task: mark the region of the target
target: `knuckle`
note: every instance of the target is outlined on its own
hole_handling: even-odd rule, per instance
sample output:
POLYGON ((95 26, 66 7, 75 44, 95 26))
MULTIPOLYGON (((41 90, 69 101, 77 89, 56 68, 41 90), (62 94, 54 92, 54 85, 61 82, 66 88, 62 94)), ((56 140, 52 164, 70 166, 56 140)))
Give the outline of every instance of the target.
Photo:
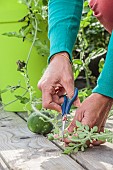
POLYGON ((46 85, 46 82, 45 81, 41 81, 41 79, 38 83, 38 87, 40 90, 45 89, 46 85))
POLYGON ((41 91, 41 81, 39 81, 37 85, 37 86, 41 91))
POLYGON ((48 84, 44 84, 42 87, 43 91, 44 92, 48 94, 54 95, 53 94, 55 93, 54 88, 53 86, 48 84))
POLYGON ((41 88, 44 89, 46 85, 45 81, 42 81, 41 84, 41 88))

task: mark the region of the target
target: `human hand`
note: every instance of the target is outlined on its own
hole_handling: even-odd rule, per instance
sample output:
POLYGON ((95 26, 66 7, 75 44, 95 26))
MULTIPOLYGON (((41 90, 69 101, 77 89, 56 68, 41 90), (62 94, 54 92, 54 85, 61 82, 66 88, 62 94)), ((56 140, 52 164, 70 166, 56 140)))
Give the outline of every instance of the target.
MULTIPOLYGON (((68 54, 65 52, 61 53, 59 53, 54 56, 51 61, 44 74, 38 84, 38 88, 42 91, 42 103, 43 107, 48 109, 55 110, 59 112, 61 112, 61 103, 63 103, 63 98, 59 97, 66 93, 69 98, 73 98, 72 97, 74 94, 74 81, 72 69, 72 65, 70 63, 68 54)), ((78 98, 74 104, 76 105, 79 105, 79 100, 78 98)))
MULTIPOLYGON (((73 120, 67 129, 69 132, 73 132, 73 131, 76 126, 77 129, 75 122, 78 121, 82 123, 83 125, 87 125, 91 128, 95 126, 99 127, 98 128, 98 132, 102 131, 102 132, 104 131, 104 127, 108 116, 108 114, 111 108, 113 103, 113 99, 110 98, 102 95, 101 94, 93 93, 85 100, 77 110, 75 114, 75 116, 73 120)), ((104 142, 100 141, 93 141, 92 145, 98 145, 104 142)))

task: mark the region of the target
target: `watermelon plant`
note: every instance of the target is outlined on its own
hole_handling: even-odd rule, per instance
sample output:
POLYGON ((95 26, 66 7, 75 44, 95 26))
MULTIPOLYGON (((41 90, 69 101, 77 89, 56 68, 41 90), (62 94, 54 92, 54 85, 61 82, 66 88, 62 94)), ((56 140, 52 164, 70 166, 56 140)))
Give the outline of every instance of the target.
MULTIPOLYGON (((13 86, 8 85, 6 88, 0 91, 0 94, 5 93, 8 91, 14 92, 15 91, 20 88, 24 88, 25 89, 25 93, 21 96, 20 95, 16 95, 16 100, 10 102, 6 105, 2 105, 1 109, 10 104, 18 100, 25 105, 22 106, 27 106, 28 104, 32 105, 32 103, 35 103, 35 105, 40 103, 40 99, 38 99, 35 97, 35 93, 33 89, 33 87, 31 87, 30 82, 28 71, 28 65, 31 55, 32 50, 34 46, 37 50, 37 53, 41 56, 45 56, 49 55, 49 41, 47 37, 47 1, 39 0, 40 1, 23 0, 19 0, 19 3, 26 6, 28 13, 24 16, 17 22, 22 22, 23 24, 23 25, 19 30, 18 32, 7 32, 3 34, 4 36, 20 38, 23 40, 21 41, 29 41, 31 42, 31 46, 29 50, 28 48, 28 56, 26 57, 26 61, 22 61, 18 60, 17 63, 17 71, 20 71, 21 74, 24 78, 26 85, 26 87, 22 87, 20 81, 17 85, 13 86), (26 93, 30 94, 29 95, 29 98, 25 97, 26 93)), ((26 109, 29 113, 29 111, 26 107, 26 109)))
MULTIPOLYGON (((99 140, 101 140, 104 144, 104 142, 108 142, 113 143, 113 132, 107 129, 103 130, 105 131, 103 132, 98 133, 98 128, 99 127, 95 126, 94 127, 90 129, 89 126, 85 125, 83 125, 79 122, 77 121, 75 122, 77 127, 78 128, 74 128, 74 131, 71 133, 67 131, 66 131, 63 139, 61 134, 62 133, 58 133, 57 136, 55 133, 52 133, 48 134, 48 139, 52 141, 53 140, 58 140, 62 141, 63 140, 63 141, 67 140, 69 141, 68 146, 67 145, 64 149, 64 152, 62 153, 66 154, 77 153, 79 151, 84 151, 90 146, 88 145, 94 141, 99 140)), ((58 132, 58 130, 56 131, 58 132)))
POLYGON ((26 15, 21 18, 18 22, 24 23, 24 26, 21 27, 18 32, 7 32, 2 35, 4 35, 10 37, 15 37, 20 38, 24 41, 26 40, 30 41, 33 45, 34 46, 36 47, 37 51, 41 56, 45 56, 49 55, 49 41, 47 35, 48 24, 47 23, 47 1, 40 0, 36 1, 26 0, 18 0, 19 3, 26 6, 27 10, 28 11, 26 15))

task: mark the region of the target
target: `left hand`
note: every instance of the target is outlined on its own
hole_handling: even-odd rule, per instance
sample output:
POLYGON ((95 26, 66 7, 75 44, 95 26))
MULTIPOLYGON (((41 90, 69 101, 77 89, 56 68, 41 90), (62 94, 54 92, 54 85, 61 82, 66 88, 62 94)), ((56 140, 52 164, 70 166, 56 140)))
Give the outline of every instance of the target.
MULTIPOLYGON (((63 53, 59 53, 54 56, 51 61, 42 77, 38 83, 38 87, 42 92, 42 106, 47 109, 55 110, 59 112, 61 112, 61 105, 63 102, 63 97, 60 97, 66 93, 69 98, 72 98, 74 94, 74 79, 73 75, 72 66, 70 63, 69 56, 66 52, 61 52, 63 53)), ((80 105, 80 102, 78 97, 74 103, 76 106, 80 105)))
MULTIPOLYGON (((103 131, 104 131, 104 127, 108 116, 108 114, 111 108, 113 103, 113 99, 110 98, 97 93, 93 93, 85 100, 77 110, 75 114, 75 116, 73 120, 67 129, 69 132, 73 132, 73 130, 76 126, 76 121, 78 121, 82 123, 83 125, 87 125, 91 128, 95 126, 99 127, 98 128, 98 132, 103 131)), ((98 145, 104 142, 100 141, 95 141, 94 140, 93 145, 98 145)))

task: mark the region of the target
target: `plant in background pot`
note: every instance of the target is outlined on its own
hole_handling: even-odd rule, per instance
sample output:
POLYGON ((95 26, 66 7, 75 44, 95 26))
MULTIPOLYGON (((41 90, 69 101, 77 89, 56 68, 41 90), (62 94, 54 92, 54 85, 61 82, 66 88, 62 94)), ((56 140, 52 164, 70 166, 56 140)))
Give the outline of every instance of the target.
MULTIPOLYGON (((10 7, 7 6, 9 12, 16 12, 12 15, 15 15, 22 12, 24 15, 16 20, 12 19, 9 21, 2 22, 1 25, 2 26, 0 31, 3 35, 1 36, 2 48, 3 49, 7 48, 7 50, 2 52, 4 57, 1 58, 0 67, 1 71, 0 72, 1 82, 0 86, 1 90, 1 96, 4 109, 10 111, 22 111, 24 106, 28 105, 34 99, 35 100, 41 97, 41 93, 37 89, 37 83, 40 78, 42 74, 43 69, 46 67, 47 57, 49 53, 49 42, 47 36, 47 2, 41 0, 37 1, 23 0, 19 0, 19 3, 17 3, 17 0, 12 0, 10 3, 10 7), (16 71, 18 64, 18 69, 24 77, 24 78, 16 71), (2 62, 6 64, 3 66, 2 62), (15 9, 11 9, 12 6, 15 9), (22 11, 21 10, 20 6, 22 7, 22 11), (25 5, 18 4, 20 3, 25 5), (8 38, 7 36, 12 37, 8 38), (24 5, 24 10, 23 8, 24 5)), ((7 4, 3 2, 1 7, 3 10, 3 6, 7 4)), ((5 21, 8 18, 6 17, 5 21)))

